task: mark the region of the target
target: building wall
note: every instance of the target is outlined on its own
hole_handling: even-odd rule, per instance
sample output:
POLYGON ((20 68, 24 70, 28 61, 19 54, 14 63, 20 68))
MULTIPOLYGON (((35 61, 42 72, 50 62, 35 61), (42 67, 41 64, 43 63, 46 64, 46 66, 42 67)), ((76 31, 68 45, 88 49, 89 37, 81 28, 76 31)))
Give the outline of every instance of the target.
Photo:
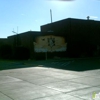
POLYGON ((64 37, 60 36, 56 36, 53 32, 53 35, 51 34, 46 33, 48 34, 38 36, 35 38, 34 45, 34 52, 36 56, 34 57, 38 58, 36 57, 43 59, 41 58, 45 59, 45 53, 49 54, 48 55, 48 58, 53 58, 55 56, 60 56, 58 57, 64 56, 61 54, 65 52, 67 48, 67 44, 64 37), (41 57, 38 56, 42 55, 41 56, 41 57))
MULTIPOLYGON (((10 46, 11 46, 13 51, 13 54, 15 57, 14 53, 15 55, 16 47, 19 48, 23 47, 28 49, 29 51, 30 57, 28 58, 34 58, 34 53, 35 55, 34 51, 34 47, 33 43, 36 36, 40 35, 40 32, 30 31, 22 33, 16 35, 10 36, 8 38, 8 42, 10 46)), ((24 54, 24 49, 23 52, 24 54)))
POLYGON ((8 44, 7 38, 1 38, 0 41, 0 59, 5 58, 9 58, 11 51, 10 53, 11 49, 8 44))
POLYGON ((41 32, 46 32, 50 31, 50 30, 54 32, 55 36, 56 35, 64 36, 68 42, 69 38, 70 39, 69 37, 71 29, 70 31, 70 24, 71 20, 69 17, 67 20, 63 20, 55 22, 54 22, 51 24, 52 23, 41 26, 41 32))
POLYGON ((96 51, 97 53, 97 46, 100 47, 100 39, 99 41, 100 35, 100 23, 99 21, 87 20, 76 19, 68 18, 69 19, 65 19, 60 21, 54 22, 54 23, 41 26, 41 31, 44 32, 50 30, 51 27, 52 31, 57 32, 58 32, 65 37, 66 40, 68 44, 67 46, 68 50, 67 48, 67 54, 70 56, 74 57, 78 57, 84 54, 88 56, 93 56, 96 51), (92 52, 91 53, 91 54, 88 53, 92 52))
POLYGON ((28 53, 28 51, 26 51, 26 49, 29 50, 30 53, 30 39, 32 39, 30 37, 31 32, 30 31, 29 32, 21 33, 21 34, 16 34, 16 35, 10 36, 8 37, 8 43, 9 43, 9 45, 11 45, 13 51, 13 57, 17 56, 18 51, 19 52, 19 56, 20 56, 20 54, 22 52, 23 58, 25 54, 24 53, 28 53), (22 50, 24 51, 22 52, 22 50), (19 49, 20 49, 20 50, 19 49), (24 50, 23 50, 24 49, 24 50), (17 50, 17 51, 16 50, 17 50))
POLYGON ((87 20, 73 19, 69 18, 67 19, 55 22, 54 23, 41 26, 41 32, 34 31, 30 31, 18 34, 18 35, 9 36, 8 38, 8 42, 11 46, 13 50, 14 53, 15 51, 16 46, 21 46, 25 47, 29 50, 30 56, 30 58, 39 58, 44 59, 45 57, 46 52, 44 51, 47 51, 48 57, 52 57, 56 56, 61 57, 72 57, 89 56, 94 56, 94 54, 99 55, 100 53, 100 39, 99 41, 100 35, 100 30, 99 25, 100 27, 100 23, 99 21, 87 20))
POLYGON ((7 38, 1 38, 0 41, 0 47, 5 44, 7 44, 7 38))
POLYGON ((42 32, 46 32, 50 30, 52 30, 52 31, 61 33, 61 35, 66 36, 69 38, 65 38, 69 41, 77 41, 84 40, 84 39, 88 41, 91 41, 100 43, 99 39, 100 35, 100 21, 87 20, 75 19, 69 18, 67 19, 66 19, 52 23, 51 25, 51 23, 46 25, 41 26, 41 30, 42 32), (94 41, 95 40, 97 41, 94 41))

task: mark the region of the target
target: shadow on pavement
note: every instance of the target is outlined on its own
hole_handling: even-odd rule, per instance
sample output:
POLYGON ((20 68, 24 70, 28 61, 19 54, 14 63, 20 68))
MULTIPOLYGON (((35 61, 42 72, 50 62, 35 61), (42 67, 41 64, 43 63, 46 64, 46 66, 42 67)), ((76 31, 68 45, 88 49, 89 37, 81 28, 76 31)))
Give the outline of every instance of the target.
MULTIPOLYGON (((57 67, 56 65, 54 66, 50 66, 53 68, 62 69, 67 70, 80 71, 85 71, 89 70, 100 69, 100 59, 96 59, 88 60, 90 59, 86 60, 80 59, 82 60, 77 60, 69 61, 69 64, 65 65, 67 66, 62 65, 61 67, 60 63, 57 67)), ((49 67, 49 66, 48 65, 48 67, 49 67)))
POLYGON ((78 59, 64 60, 60 60, 56 61, 58 60, 50 62, 41 64, 42 65, 45 67, 52 68, 62 69, 65 70, 80 71, 84 71, 91 70, 100 69, 100 58, 91 58, 87 59, 78 59))
POLYGON ((92 70, 96 69, 100 69, 100 59, 76 59, 66 60, 62 60, 58 59, 60 60, 49 60, 45 61, 47 60, 39 61, 30 61, 32 62, 24 61, 25 62, 21 61, 13 61, 15 62, 11 61, 0 61, 0 70, 13 69, 18 68, 35 67, 41 65, 44 67, 49 68, 54 68, 67 70, 80 71, 92 70))

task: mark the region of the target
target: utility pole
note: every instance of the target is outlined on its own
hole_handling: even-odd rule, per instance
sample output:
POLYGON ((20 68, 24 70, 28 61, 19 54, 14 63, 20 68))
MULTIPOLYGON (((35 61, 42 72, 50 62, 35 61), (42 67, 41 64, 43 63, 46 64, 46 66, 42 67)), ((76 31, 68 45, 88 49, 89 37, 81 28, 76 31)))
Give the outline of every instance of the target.
MULTIPOLYGON (((52 23, 52 10, 50 8, 50 13, 51 25, 52 23)), ((45 58, 47 61, 47 52, 48 50, 46 48, 45 54, 45 58)))
POLYGON ((52 10, 50 8, 50 12, 51 24, 52 22, 52 10))

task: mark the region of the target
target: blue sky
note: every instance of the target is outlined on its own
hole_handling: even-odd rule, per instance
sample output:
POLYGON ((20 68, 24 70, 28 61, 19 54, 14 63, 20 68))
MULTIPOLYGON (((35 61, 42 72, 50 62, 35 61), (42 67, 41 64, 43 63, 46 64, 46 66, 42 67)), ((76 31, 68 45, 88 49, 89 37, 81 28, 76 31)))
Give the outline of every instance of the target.
POLYGON ((25 32, 30 30, 35 31, 40 31, 40 26, 45 24, 50 23, 50 9, 52 9, 52 12, 53 22, 56 21, 64 19, 69 17, 72 18, 86 19, 86 16, 91 16, 91 19, 98 20, 100 21, 100 0, 76 0, 69 2, 64 2, 66 1, 60 2, 62 1, 39 0, 0 0, 0 38, 6 38, 6 37, 14 34, 13 32, 12 34, 13 28, 17 33, 17 25, 18 27, 18 32, 20 33, 25 32))

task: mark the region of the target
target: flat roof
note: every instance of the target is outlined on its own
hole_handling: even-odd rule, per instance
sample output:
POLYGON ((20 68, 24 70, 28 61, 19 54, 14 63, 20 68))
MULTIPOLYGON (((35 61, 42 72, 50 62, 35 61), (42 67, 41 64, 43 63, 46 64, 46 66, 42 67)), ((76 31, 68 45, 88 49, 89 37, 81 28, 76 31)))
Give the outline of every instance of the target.
MULTIPOLYGON (((96 20, 88 19, 90 20, 86 19, 82 19, 72 18, 67 18, 65 19, 60 20, 53 22, 52 22, 52 24, 57 23, 63 21, 70 20, 74 20, 87 21, 91 21, 100 22, 100 21, 96 20)), ((51 23, 46 23, 48 24, 40 25, 43 26, 50 25, 51 23)))

